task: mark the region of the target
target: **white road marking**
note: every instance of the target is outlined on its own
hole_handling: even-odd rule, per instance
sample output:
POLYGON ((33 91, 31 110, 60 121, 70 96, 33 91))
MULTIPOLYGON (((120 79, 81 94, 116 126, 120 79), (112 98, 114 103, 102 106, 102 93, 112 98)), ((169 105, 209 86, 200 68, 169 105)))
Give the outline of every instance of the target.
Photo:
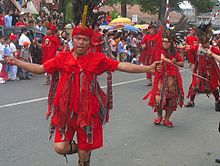
MULTIPOLYGON (((0 108, 3 108, 15 106, 25 104, 36 102, 44 100, 46 100, 49 98, 47 97, 43 97, 41 98, 34 99, 18 102, 13 103, 2 105, 0 105, 0 108)), ((123 85, 136 82, 145 80, 147 78, 142 78, 138 79, 129 81, 122 82, 114 84, 111 86, 116 86, 123 85)), ((103 86, 100 88, 105 88, 108 86, 103 86)))
MULTIPOLYGON (((2 105, 0 105, 0 108, 3 108, 15 106, 25 104, 36 102, 44 100, 46 100, 49 98, 47 97, 43 97, 41 98, 34 99, 18 102, 13 103, 2 105)), ((137 79, 129 81, 128 81, 117 83, 112 85, 114 88, 114 86, 118 86, 127 84, 141 81, 145 80, 147 78, 139 78, 141 79, 137 79)), ((182 72, 187 71, 192 69, 186 69, 184 70, 180 70, 180 72, 182 72)), ((108 86, 103 86, 100 88, 105 88, 108 86)))

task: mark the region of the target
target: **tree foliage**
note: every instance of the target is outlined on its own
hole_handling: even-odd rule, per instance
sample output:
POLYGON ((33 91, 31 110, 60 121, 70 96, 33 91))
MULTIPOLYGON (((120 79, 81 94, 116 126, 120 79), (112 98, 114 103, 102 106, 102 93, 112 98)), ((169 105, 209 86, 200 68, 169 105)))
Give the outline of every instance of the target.
MULTIPOLYGON (((166 3, 166 0, 126 0, 126 3, 129 4, 139 4, 142 11, 144 12, 148 12, 153 14, 158 13, 159 13, 162 6, 160 5, 166 3)), ((195 7, 197 12, 200 13, 205 13, 207 12, 213 7, 214 3, 210 0, 189 0, 190 3, 195 7)), ((170 0, 170 6, 175 9, 178 10, 179 8, 179 3, 185 1, 183 0, 170 0)), ((121 0, 107 0, 107 3, 111 5, 112 5, 117 2, 117 3, 121 3, 121 0)))

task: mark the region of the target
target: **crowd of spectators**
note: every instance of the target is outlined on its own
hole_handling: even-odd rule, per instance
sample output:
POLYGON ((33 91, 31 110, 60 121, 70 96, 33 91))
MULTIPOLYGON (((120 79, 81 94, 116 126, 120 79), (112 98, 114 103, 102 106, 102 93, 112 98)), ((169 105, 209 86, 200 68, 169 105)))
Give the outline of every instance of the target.
POLYGON ((3 56, 14 56, 19 59, 25 61, 37 63, 42 63, 42 52, 41 48, 37 42, 43 42, 41 41, 36 41, 33 35, 31 28, 39 31, 43 34, 46 35, 50 24, 54 24, 58 28, 57 35, 60 38, 62 45, 68 45, 69 50, 72 48, 72 44, 71 40, 70 35, 65 28, 64 15, 62 12, 60 13, 55 10, 54 11, 50 11, 46 8, 42 10, 38 15, 33 15, 30 13, 19 12, 18 9, 11 9, 3 10, 2 6, 0 9, 0 26, 9 27, 21 27, 21 34, 19 35, 11 34, 7 36, 0 36, 0 83, 4 83, 10 80, 31 79, 31 74, 18 68, 18 69, 14 66, 8 66, 3 63, 3 56))

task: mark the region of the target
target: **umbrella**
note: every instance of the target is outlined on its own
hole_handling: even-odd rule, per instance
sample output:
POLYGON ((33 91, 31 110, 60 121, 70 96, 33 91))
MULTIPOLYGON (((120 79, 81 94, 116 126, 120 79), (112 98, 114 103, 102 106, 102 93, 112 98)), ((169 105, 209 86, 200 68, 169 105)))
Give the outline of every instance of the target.
POLYGON ((135 27, 130 25, 125 25, 127 26, 124 26, 123 30, 129 31, 133 31, 140 32, 140 29, 139 29, 135 27))
POLYGON ((144 29, 148 29, 148 26, 150 25, 146 24, 137 24, 133 26, 135 27, 143 30, 144 29))
POLYGON ((125 26, 126 25, 122 25, 118 24, 119 25, 111 26, 107 29, 111 31, 117 30, 120 30, 124 28, 125 26))
POLYGON ((140 29, 137 28, 133 26, 129 25, 118 25, 114 26, 109 27, 108 31, 109 30, 112 31, 117 30, 121 30, 122 29, 126 31, 131 31, 140 32, 140 29))
POLYGON ((132 25, 133 24, 131 20, 131 19, 123 17, 119 18, 117 18, 113 20, 109 23, 110 26, 121 25, 119 24, 124 25, 122 24, 127 25, 132 25))
POLYGON ((217 30, 212 32, 214 33, 212 34, 216 35, 220 34, 220 30, 217 30))
POLYGON ((101 25, 99 28, 103 30, 105 29, 109 29, 109 26, 107 25, 101 25))

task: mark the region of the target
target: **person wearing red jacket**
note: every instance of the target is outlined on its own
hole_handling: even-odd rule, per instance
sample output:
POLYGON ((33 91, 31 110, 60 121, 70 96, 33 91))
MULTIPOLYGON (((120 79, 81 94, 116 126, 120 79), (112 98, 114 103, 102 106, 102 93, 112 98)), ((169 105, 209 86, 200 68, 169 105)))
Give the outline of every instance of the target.
POLYGON ((108 104, 107 97, 99 85, 97 76, 107 71, 113 71, 117 70, 132 73, 138 73, 153 72, 157 66, 157 70, 160 70, 162 65, 156 66, 162 62, 155 62, 150 66, 144 66, 136 65, 125 62, 120 62, 109 58, 105 55, 101 53, 94 53, 91 49, 91 39, 93 32, 93 30, 89 28, 80 26, 76 26, 73 30, 73 45, 74 49, 70 52, 60 52, 58 55, 47 61, 42 65, 24 62, 18 60, 13 57, 4 58, 6 62, 16 65, 29 71, 36 74, 42 74, 45 72, 52 74, 54 76, 52 81, 48 99, 48 107, 47 118, 51 117, 51 126, 50 124, 51 134, 55 131, 54 148, 57 153, 61 155, 65 155, 77 153, 79 157, 78 166, 90 166, 90 158, 92 150, 93 150, 103 147, 103 129, 102 125, 107 121, 109 111, 107 107, 108 104), (77 134, 77 144, 73 140, 74 134, 77 134))

